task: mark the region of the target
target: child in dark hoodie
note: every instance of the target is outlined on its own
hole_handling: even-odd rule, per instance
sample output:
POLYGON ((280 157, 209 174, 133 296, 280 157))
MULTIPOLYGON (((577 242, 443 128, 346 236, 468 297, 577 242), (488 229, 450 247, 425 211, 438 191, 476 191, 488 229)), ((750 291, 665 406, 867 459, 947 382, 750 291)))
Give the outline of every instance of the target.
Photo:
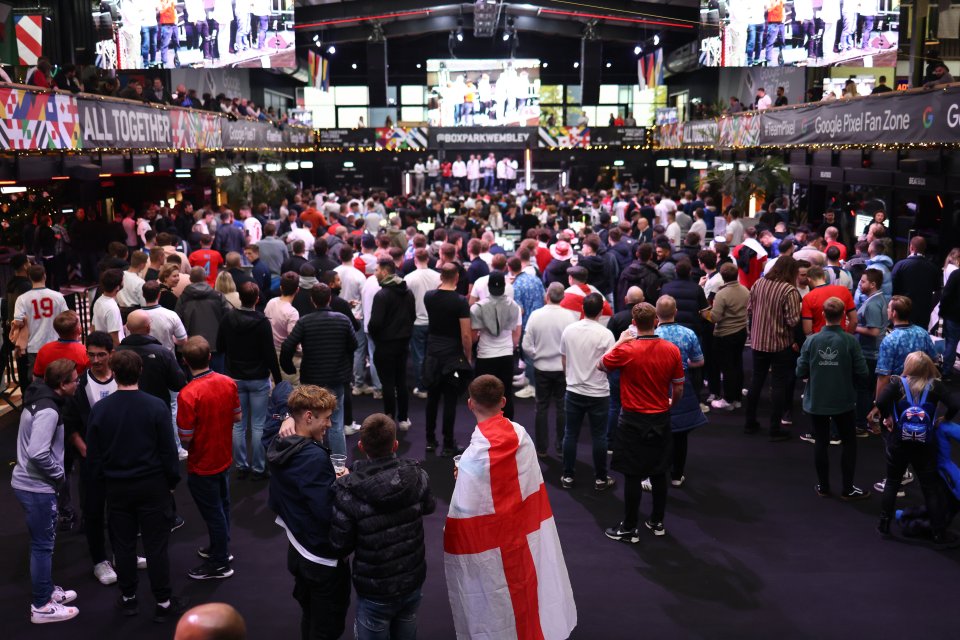
POLYGON ((334 485, 333 517, 328 539, 338 555, 354 553, 353 580, 358 596, 354 635, 361 640, 389 631, 391 637, 414 637, 416 633, 416 617, 426 573, 423 518, 435 510, 435 500, 430 490, 427 473, 414 461, 397 458, 396 424, 385 414, 372 414, 362 424, 359 447, 369 459, 354 462, 349 475, 342 476, 334 485))
POLYGON ((349 566, 345 560, 340 560, 329 539, 332 514, 333 487, 336 476, 330 457, 330 451, 322 445, 323 436, 331 425, 330 419, 337 400, 329 391, 314 385, 303 385, 294 389, 286 403, 293 421, 293 435, 285 429, 268 445, 267 456, 271 471, 269 505, 278 516, 276 521, 286 532, 290 543, 287 556, 288 569, 295 578, 294 596, 302 608, 301 633, 302 638, 337 638, 342 635, 350 596, 349 566))

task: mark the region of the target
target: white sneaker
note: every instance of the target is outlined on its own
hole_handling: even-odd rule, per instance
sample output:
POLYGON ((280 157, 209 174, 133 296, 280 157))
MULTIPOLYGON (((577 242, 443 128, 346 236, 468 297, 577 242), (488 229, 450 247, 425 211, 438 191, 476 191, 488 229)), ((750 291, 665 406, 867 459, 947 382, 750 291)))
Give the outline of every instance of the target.
POLYGON ((147 567, 147 561, 145 557, 137 556, 137 568, 140 570, 145 570, 147 567))
POLYGON ((61 622, 74 618, 78 615, 79 609, 75 607, 65 606, 52 600, 41 608, 37 608, 31 605, 31 623, 38 624, 61 622))
POLYGON ((361 429, 361 425, 355 422, 354 422, 349 425, 344 425, 344 436, 351 436, 357 434, 361 429))
POLYGON ((525 399, 526 398, 535 398, 535 388, 529 384, 518 390, 513 395, 517 398, 525 399))
POLYGON ((721 398, 713 401, 710 404, 713 409, 732 411, 732 406, 726 399, 721 398))
POLYGON ((106 585, 110 585, 117 582, 117 575, 113 567, 109 561, 105 560, 95 565, 94 570, 94 575, 101 584, 106 585))
POLYGON ((674 487, 680 487, 684 484, 685 480, 685 476, 681 476, 680 478, 675 480, 671 480, 671 485, 674 487))
POLYGON ((710 406, 704 403, 700 403, 700 409, 702 413, 708 413, 710 410, 710 406))
POLYGON ((730 410, 736 410, 741 408, 742 404, 740 401, 735 401, 731 403, 730 404, 730 410))
POLYGON ((398 427, 400 431, 407 432, 410 428, 412 424, 410 420, 403 420, 398 423, 398 427))
POLYGON ((649 478, 642 480, 641 487, 643 491, 652 492, 652 484, 649 478))
POLYGON ((374 389, 372 386, 364 384, 357 386, 353 387, 352 392, 354 396, 364 395, 368 395, 373 393, 374 389))
POLYGON ((418 386, 413 389, 413 395, 421 399, 425 399, 429 396, 426 391, 419 388, 418 386))
POLYGON ((709 404, 720 398, 716 395, 711 393, 707 396, 706 400, 706 404, 709 404))
MULTIPOLYGON (((883 493, 886 483, 885 479, 878 482, 873 485, 874 489, 879 493, 883 493)), ((906 496, 905 491, 901 488, 897 493, 897 498, 902 498, 906 496)))
POLYGON ((372 397, 375 399, 382 399, 383 395, 382 390, 377 389, 373 388, 371 394, 372 392, 372 397))
POLYGON ((181 447, 181 448, 178 449, 178 457, 180 461, 185 461, 188 457, 188 451, 181 447))
POLYGON ((904 474, 902 480, 902 486, 906 485, 913 482, 915 478, 914 474, 908 470, 904 474))
POLYGON ((747 388, 743 388, 742 391, 742 395, 743 397, 747 397, 749 392, 749 389, 747 388))
POLYGON ((522 374, 514 377, 513 380, 513 386, 517 388, 527 386, 528 382, 526 376, 522 374))
POLYGON ((68 604, 77 599, 77 593, 72 590, 65 590, 59 586, 55 586, 51 595, 51 601, 57 604, 68 604))

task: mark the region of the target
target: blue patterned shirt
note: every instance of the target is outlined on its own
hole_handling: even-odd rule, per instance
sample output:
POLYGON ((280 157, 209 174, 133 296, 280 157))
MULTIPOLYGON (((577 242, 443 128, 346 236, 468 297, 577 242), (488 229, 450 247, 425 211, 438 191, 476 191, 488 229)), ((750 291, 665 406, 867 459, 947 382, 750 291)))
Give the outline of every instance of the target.
POLYGON ((539 279, 525 272, 521 272, 513 282, 514 300, 523 309, 522 320, 522 324, 524 328, 531 314, 536 310, 543 307, 545 291, 543 284, 539 279))
POLYGON ((876 371, 877 376, 898 375, 902 373, 906 356, 915 351, 922 351, 936 361, 937 355, 932 341, 928 332, 918 325, 903 325, 894 327, 893 331, 884 338, 880 345, 876 371))
POLYGON ((661 338, 666 340, 677 346, 680 351, 683 368, 686 373, 689 362, 696 362, 703 361, 704 358, 698 338, 695 332, 688 328, 676 323, 666 323, 658 326, 654 333, 661 338))

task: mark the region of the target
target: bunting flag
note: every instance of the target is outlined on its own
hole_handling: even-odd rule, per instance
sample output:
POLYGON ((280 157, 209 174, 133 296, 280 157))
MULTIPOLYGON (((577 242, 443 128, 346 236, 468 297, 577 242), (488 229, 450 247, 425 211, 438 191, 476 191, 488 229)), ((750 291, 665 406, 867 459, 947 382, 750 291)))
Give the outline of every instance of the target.
POLYGON ((645 67, 644 56, 638 56, 638 80, 639 90, 643 90, 647 88, 647 85, 645 73, 645 67))
POLYGON ((19 64, 23 66, 34 66, 42 54, 42 26, 43 18, 39 15, 20 15, 15 17, 15 27, 19 64))
POLYGON ((639 69, 640 79, 640 88, 654 88, 662 85, 664 80, 663 63, 663 49, 659 49, 645 56, 645 62, 641 56, 639 69))
POLYGON ((330 76, 329 61, 322 56, 312 51, 308 51, 308 68, 310 85, 325 92, 329 90, 330 82, 330 76))

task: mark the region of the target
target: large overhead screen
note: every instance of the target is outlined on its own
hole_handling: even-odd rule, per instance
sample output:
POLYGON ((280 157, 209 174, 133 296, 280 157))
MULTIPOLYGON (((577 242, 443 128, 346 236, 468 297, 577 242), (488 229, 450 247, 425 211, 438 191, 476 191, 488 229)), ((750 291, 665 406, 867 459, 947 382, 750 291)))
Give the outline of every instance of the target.
POLYGON ((540 61, 536 59, 487 59, 477 60, 455 59, 432 59, 427 61, 427 80, 430 93, 427 117, 430 125, 446 127, 463 126, 538 126, 540 115, 540 61))
POLYGON ((104 0, 91 3, 97 42, 96 57, 98 67, 110 69, 253 67, 296 67, 294 27, 294 0, 104 0))
POLYGON ((896 64, 900 19, 900 0, 701 0, 700 61, 703 66, 728 67, 835 66, 890 67, 896 64))

